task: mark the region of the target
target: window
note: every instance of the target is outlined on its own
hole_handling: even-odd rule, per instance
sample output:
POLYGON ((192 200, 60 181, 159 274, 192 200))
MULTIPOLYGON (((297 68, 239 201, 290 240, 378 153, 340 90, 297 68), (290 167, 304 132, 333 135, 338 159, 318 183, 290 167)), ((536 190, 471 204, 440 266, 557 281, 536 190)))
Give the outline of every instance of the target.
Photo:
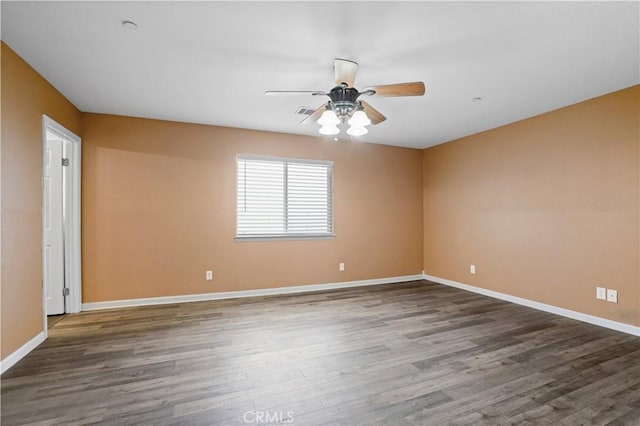
POLYGON ((237 157, 237 239, 272 238, 312 238, 333 236, 332 211, 332 162, 322 161, 273 158, 245 157, 237 157))

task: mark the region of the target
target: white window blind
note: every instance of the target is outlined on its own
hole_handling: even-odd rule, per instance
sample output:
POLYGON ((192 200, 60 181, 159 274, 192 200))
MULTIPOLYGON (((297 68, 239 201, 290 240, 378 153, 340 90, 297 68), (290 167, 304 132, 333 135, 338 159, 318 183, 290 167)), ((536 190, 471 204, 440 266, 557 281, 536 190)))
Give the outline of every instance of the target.
POLYGON ((327 237, 333 235, 332 216, 332 162, 309 160, 270 158, 237 157, 237 238, 282 238, 327 237))

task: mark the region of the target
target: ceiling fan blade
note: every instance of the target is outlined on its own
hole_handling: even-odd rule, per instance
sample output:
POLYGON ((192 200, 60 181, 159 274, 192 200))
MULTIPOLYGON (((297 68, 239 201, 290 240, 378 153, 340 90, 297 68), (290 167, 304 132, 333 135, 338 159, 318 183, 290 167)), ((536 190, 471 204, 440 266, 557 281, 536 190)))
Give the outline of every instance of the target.
POLYGON ((408 83, 404 83, 384 85, 375 86, 369 87, 364 90, 375 90, 375 96, 386 97, 413 96, 421 96, 425 94, 425 86, 423 82, 410 82, 408 83))
POLYGON ((320 118, 322 114, 326 109, 328 102, 317 108, 311 115, 310 115, 303 120, 300 124, 311 124, 316 123, 319 118, 320 118))
POLYGON ((326 92, 322 91, 265 91, 265 95, 270 96, 291 95, 316 95, 314 96, 326 95, 326 92))
POLYGON ((352 87, 354 82, 357 70, 358 64, 355 62, 348 60, 336 58, 334 61, 335 81, 338 86, 343 83, 347 84, 348 87, 352 87))
POLYGON ((360 101, 363 107, 363 109, 368 118, 371 120, 372 124, 378 124, 386 120, 386 117, 374 108, 371 105, 364 101, 360 101))

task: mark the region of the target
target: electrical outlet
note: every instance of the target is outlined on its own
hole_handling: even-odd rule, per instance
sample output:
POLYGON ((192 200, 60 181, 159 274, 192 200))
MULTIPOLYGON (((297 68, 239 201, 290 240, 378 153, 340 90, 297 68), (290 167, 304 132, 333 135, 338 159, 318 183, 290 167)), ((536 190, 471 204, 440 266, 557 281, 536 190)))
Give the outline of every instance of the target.
POLYGON ((607 299, 606 292, 607 291, 606 288, 602 287, 596 287, 596 298, 600 300, 605 300, 607 299))
POLYGON ((618 295, 617 290, 607 289, 607 301, 610 302, 617 303, 618 301, 618 295))
POLYGON ((476 266, 474 265, 470 265, 470 274, 475 274, 476 272, 476 266))
POLYGON ((205 275, 205 279, 208 280, 213 280, 213 271, 211 270, 207 270, 205 275))
POLYGON ((339 263, 339 271, 341 271, 341 272, 345 270, 345 264, 343 263, 339 263))

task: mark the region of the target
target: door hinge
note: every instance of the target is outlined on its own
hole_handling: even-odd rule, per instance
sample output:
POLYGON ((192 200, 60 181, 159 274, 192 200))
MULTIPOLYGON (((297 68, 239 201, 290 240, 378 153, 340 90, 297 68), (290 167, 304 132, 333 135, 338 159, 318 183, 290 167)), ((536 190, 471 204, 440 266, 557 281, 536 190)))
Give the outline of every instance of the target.
POLYGON ((69 296, 70 293, 69 288, 63 288, 63 296, 69 296))
POLYGON ((63 158, 62 161, 62 166, 69 166, 69 159, 67 158, 63 158))

